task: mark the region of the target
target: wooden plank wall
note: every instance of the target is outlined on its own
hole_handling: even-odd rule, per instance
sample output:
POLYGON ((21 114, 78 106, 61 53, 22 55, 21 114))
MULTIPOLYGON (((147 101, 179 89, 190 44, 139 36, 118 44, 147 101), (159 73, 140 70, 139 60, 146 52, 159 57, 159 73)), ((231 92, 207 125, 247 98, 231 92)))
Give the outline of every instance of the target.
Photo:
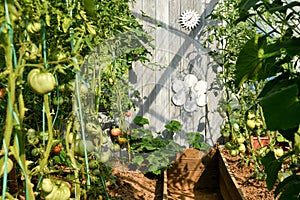
POLYGON ((137 17, 144 26, 145 30, 154 38, 155 49, 152 53, 151 61, 160 65, 155 67, 149 65, 146 67, 136 62, 129 75, 135 77, 132 86, 140 92, 141 98, 137 103, 137 110, 133 113, 133 117, 138 115, 148 118, 150 122, 150 128, 155 132, 159 132, 164 130, 164 125, 173 119, 180 121, 183 125, 182 131, 174 136, 174 140, 180 144, 188 147, 185 134, 188 132, 201 132, 205 137, 205 141, 213 146, 220 136, 220 125, 222 120, 217 111, 216 111, 220 95, 220 91, 212 89, 215 75, 212 69, 207 64, 211 61, 207 54, 208 50, 203 48, 200 42, 200 34, 207 22, 205 18, 212 10, 217 0, 136 0, 131 9, 133 14, 137 17), (208 82, 209 86, 207 106, 199 107, 197 111, 190 113, 185 111, 182 107, 176 106, 172 103, 171 99, 174 94, 172 90, 172 82, 176 79, 183 79, 185 75, 190 73, 195 74, 199 80, 204 80, 208 82), (189 8, 196 11, 201 15, 201 23, 196 29, 189 31, 182 28, 179 23, 179 17, 181 13, 189 8), (142 10, 149 18, 142 17, 142 10))

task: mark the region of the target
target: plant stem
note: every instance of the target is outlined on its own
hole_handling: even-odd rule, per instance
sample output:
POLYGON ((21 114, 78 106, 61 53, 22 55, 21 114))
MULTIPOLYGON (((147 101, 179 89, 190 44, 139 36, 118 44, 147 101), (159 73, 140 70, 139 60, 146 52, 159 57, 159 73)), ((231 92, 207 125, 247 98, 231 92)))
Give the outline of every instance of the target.
POLYGON ((41 161, 40 166, 42 170, 46 167, 50 153, 51 153, 51 149, 53 144, 53 138, 52 121, 52 117, 50 113, 49 101, 48 94, 44 94, 45 114, 46 113, 48 129, 48 142, 46 147, 46 151, 45 151, 43 160, 41 161))
POLYGON ((8 88, 7 86, 8 92, 8 101, 6 111, 6 115, 5 130, 4 135, 6 148, 9 149, 11 137, 13 129, 13 112, 12 108, 14 104, 15 100, 15 76, 13 64, 12 50, 11 45, 11 41, 8 34, 7 34, 6 39, 5 53, 6 61, 6 67, 9 73, 8 78, 8 88))

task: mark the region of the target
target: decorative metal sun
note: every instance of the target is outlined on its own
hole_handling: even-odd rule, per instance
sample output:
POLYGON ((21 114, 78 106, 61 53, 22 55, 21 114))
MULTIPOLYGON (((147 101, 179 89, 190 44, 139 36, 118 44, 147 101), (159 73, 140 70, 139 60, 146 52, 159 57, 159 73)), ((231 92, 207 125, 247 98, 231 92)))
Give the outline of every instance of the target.
POLYGON ((181 15, 179 19, 179 21, 182 27, 188 30, 191 30, 195 28, 199 25, 200 20, 200 16, 196 11, 189 9, 191 10, 187 10, 181 13, 181 15))

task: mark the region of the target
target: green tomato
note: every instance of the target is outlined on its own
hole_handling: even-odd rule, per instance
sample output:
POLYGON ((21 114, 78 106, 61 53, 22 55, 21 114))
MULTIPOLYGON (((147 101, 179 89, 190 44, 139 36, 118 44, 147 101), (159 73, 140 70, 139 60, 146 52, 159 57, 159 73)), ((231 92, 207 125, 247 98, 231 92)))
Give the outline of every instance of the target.
POLYGON ((56 105, 62 105, 64 101, 63 97, 59 96, 61 97, 57 97, 53 99, 53 104, 56 105))
MULTIPOLYGON (((5 167, 4 163, 5 159, 4 156, 0 158, 0 178, 3 176, 5 167)), ((7 168, 7 173, 9 173, 11 171, 13 167, 13 163, 11 159, 9 158, 8 158, 7 162, 7 166, 6 170, 7 168)))
POLYGON ((101 174, 101 173, 99 169, 95 169, 91 172, 96 176, 102 175, 101 174))
POLYGON ((51 73, 47 72, 41 72, 41 70, 39 69, 34 69, 30 71, 27 78, 27 81, 31 89, 36 93, 42 95, 46 94, 50 92, 54 89, 56 84, 54 76, 51 73))
POLYGON ((47 193, 50 193, 53 189, 54 185, 52 181, 48 178, 44 178, 46 179, 43 179, 42 184, 42 190, 47 193))
POLYGON ((283 156, 284 152, 282 148, 276 148, 278 149, 274 149, 274 154, 276 158, 278 158, 282 156, 283 156))
POLYGON ((230 132, 227 130, 223 130, 222 132, 222 136, 225 138, 229 138, 230 136, 230 132))
MULTIPOLYGON (((85 155, 84 144, 82 140, 80 139, 75 141, 75 146, 74 150, 75 154, 76 154, 83 157, 85 155)), ((92 153, 90 152, 94 151, 95 147, 92 141, 86 140, 86 147, 87 153, 92 153)))
POLYGON ((71 192, 70 189, 66 183, 62 182, 58 190, 58 193, 60 193, 59 198, 57 199, 62 200, 69 200, 70 196, 71 196, 71 192))
POLYGON ((35 157, 39 156, 40 153, 38 148, 34 148, 33 150, 32 148, 31 155, 35 157))
POLYGON ((110 150, 113 152, 117 152, 121 150, 119 149, 121 149, 119 144, 116 143, 110 146, 110 150))
POLYGON ((242 136, 238 136, 236 139, 236 140, 238 143, 239 144, 243 144, 245 142, 245 138, 242 136))
POLYGON ((101 163, 105 163, 109 160, 110 156, 110 152, 108 151, 106 152, 101 152, 100 155, 100 161, 101 163))
POLYGON ((239 148, 238 149, 239 152, 245 153, 246 151, 246 146, 244 144, 240 144, 239 148))
POLYGON ((36 134, 36 133, 35 129, 34 129, 31 128, 27 130, 27 135, 31 136, 35 136, 36 134))
POLYGON ((234 157, 238 155, 239 153, 240 152, 236 149, 231 149, 230 151, 230 155, 234 157))
POLYGON ((250 119, 248 119, 246 123, 247 125, 250 129, 254 129, 256 126, 256 122, 254 120, 250 119))
POLYGON ((225 148, 229 150, 231 150, 233 148, 233 144, 232 146, 231 142, 226 142, 225 144, 225 148))
POLYGON ((237 131, 235 132, 239 131, 239 125, 236 123, 234 123, 233 126, 234 131, 237 131))
POLYGON ((90 160, 88 164, 90 169, 96 169, 98 166, 98 161, 96 160, 90 160))

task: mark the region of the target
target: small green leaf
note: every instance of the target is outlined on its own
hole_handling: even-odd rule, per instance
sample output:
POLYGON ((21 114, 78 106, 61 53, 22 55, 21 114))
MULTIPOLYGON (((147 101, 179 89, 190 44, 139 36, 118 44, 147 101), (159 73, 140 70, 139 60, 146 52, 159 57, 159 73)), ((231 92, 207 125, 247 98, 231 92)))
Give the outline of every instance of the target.
POLYGON ((149 120, 145 118, 144 118, 141 116, 136 116, 133 121, 134 121, 135 124, 142 126, 146 124, 149 124, 149 120))
POLYGON ((180 122, 176 120, 172 120, 167 124, 165 125, 165 129, 166 128, 168 132, 177 132, 181 131, 181 128, 182 126, 180 122))
POLYGON ((62 27, 64 33, 67 33, 72 21, 71 20, 69 17, 65 17, 63 20, 62 27))
POLYGON ((86 23, 87 29, 87 30, 90 34, 95 35, 96 33, 95 27, 96 29, 96 27, 89 23, 86 23))
POLYGON ((132 162, 137 164, 140 165, 143 163, 144 159, 142 156, 135 156, 134 158, 133 156, 132 162))

